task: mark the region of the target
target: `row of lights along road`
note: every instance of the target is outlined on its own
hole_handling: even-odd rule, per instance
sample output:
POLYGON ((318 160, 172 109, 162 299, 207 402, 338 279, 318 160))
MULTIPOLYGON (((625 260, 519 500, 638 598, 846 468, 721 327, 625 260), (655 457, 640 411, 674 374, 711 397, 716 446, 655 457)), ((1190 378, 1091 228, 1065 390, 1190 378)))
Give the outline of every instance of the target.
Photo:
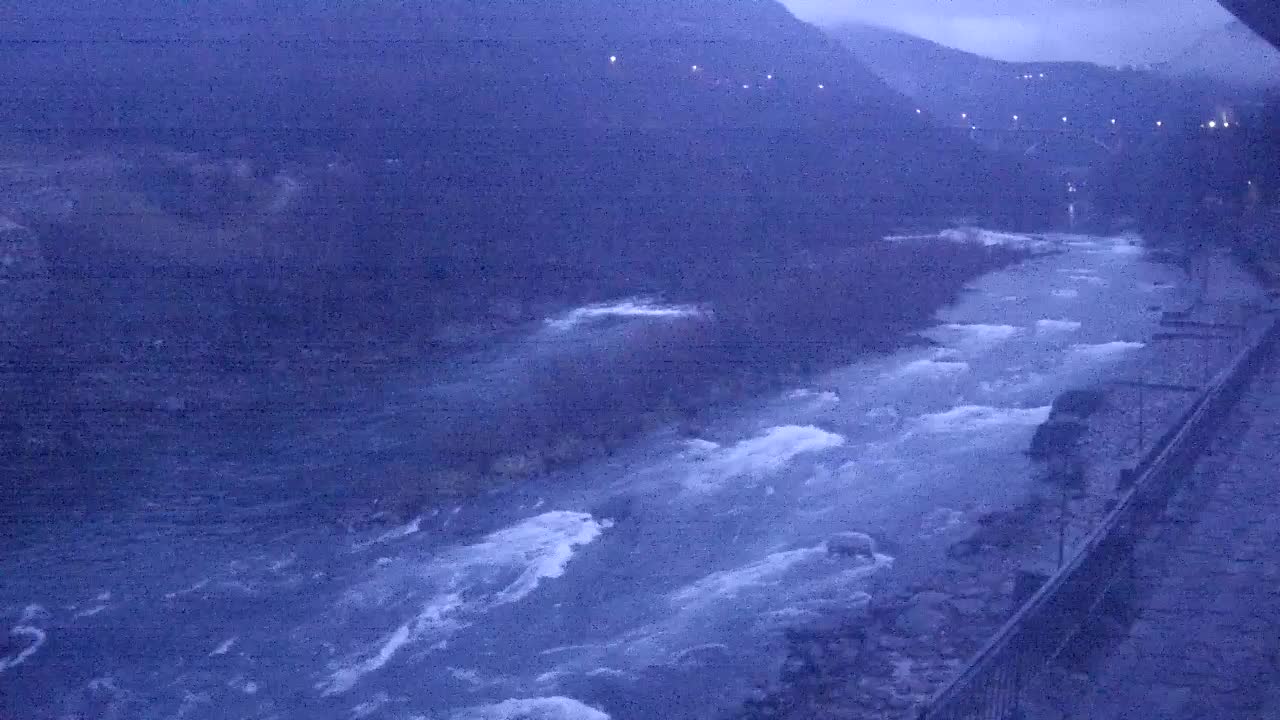
MULTIPOLYGON (((1215 120, 1201 126, 1216 130, 1218 124, 1215 120)), ((609 60, 610 64, 616 64, 619 60, 618 55, 610 55, 609 60)), ((701 71, 700 65, 695 64, 691 66, 691 71, 696 73, 701 71)), ((1020 115, 1012 115, 1013 122, 1020 122, 1020 115)), ((1230 123, 1225 121, 1220 125, 1224 128, 1230 128, 1230 123)), ((1060 119, 1064 124, 1069 123, 1069 118, 1064 116, 1060 119)), ((775 76, 771 73, 766 75, 766 80, 773 80, 775 76)), ((968 113, 961 113, 961 119, 968 120, 968 113)), ((817 87, 821 90, 825 89, 825 83, 819 83, 817 87)), ((750 84, 743 84, 742 89, 747 90, 751 88, 750 84)), ((1032 79, 1033 75, 1022 75, 1022 79, 1032 79)), ((923 110, 918 108, 914 111, 918 115, 923 114, 923 110)), ((1112 118, 1109 124, 1116 125, 1118 119, 1112 118)), ((1155 126, 1163 127, 1163 121, 1156 121, 1155 126)), ((1046 74, 1040 73, 1038 78, 1044 78, 1046 74)), ((977 125, 971 125, 970 128, 976 130, 977 125)))

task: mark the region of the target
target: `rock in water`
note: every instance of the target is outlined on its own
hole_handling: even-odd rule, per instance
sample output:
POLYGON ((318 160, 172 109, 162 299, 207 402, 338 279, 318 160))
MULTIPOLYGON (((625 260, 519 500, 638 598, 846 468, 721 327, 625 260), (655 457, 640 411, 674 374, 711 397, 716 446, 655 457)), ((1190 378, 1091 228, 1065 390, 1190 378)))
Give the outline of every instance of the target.
POLYGON ((876 548, 874 539, 865 533, 857 532, 844 532, 836 535, 827 541, 827 549, 829 554, 842 557, 849 557, 858 559, 873 560, 876 548))

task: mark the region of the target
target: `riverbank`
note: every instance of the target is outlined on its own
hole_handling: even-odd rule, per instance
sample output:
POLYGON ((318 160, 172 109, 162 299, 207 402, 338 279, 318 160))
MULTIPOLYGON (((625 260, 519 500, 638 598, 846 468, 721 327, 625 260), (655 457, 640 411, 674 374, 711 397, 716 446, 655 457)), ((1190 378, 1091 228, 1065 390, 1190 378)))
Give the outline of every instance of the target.
POLYGON ((854 358, 902 346, 973 279, 1022 257, 1010 247, 955 243, 920 254, 874 242, 874 226, 812 229, 777 244, 722 237, 685 249, 696 262, 635 261, 612 275, 573 253, 512 259, 502 268, 442 265, 423 248, 405 266, 345 267, 334 253, 386 228, 347 222, 323 230, 315 248, 295 237, 332 209, 321 190, 334 183, 353 193, 360 172, 392 176, 394 168, 315 160, 278 164, 147 146, 65 154, 50 149, 15 155, 0 166, 10 186, 0 198, 5 238, 26 236, 43 260, 39 288, 23 286, 22 327, 0 358, 7 383, 1 400, 16 411, 0 426, 0 461, 12 469, 21 513, 49 511, 68 503, 100 507, 111 502, 111 486, 94 478, 136 467, 194 437, 217 436, 222 457, 262 454, 292 443, 293 431, 349 414, 397 413, 422 425, 412 449, 398 448, 399 458, 371 445, 354 474, 335 466, 317 489, 317 514, 359 523, 403 521, 420 511, 605 456, 646 432, 674 423, 696 432, 705 413, 797 382, 854 358), (402 406, 390 397, 407 384, 450 387, 453 399, 429 394, 402 406), (486 390, 510 381, 511 392, 499 398, 486 390), (223 178, 207 187, 187 177, 223 178))
POLYGON ((1161 330, 1133 348, 1109 374, 1112 381, 1087 388, 1100 403, 1089 412, 1053 413, 1049 423, 1073 422, 1079 426, 1063 462, 1036 464, 1037 489, 1003 509, 958 508, 942 521, 952 542, 944 570, 905 580, 898 578, 873 588, 862 607, 854 607, 836 632, 822 627, 796 633, 790 644, 790 657, 777 684, 733 717, 759 719, 828 717, 851 718, 909 718, 965 664, 1007 618, 1034 585, 1019 586, 1018 576, 1046 575, 1056 567, 1060 550, 1065 557, 1103 516, 1119 494, 1121 469, 1133 466, 1142 453, 1194 400, 1195 388, 1224 366, 1243 342, 1243 334, 1259 327, 1259 315, 1239 312, 1265 301, 1265 294, 1246 269, 1221 248, 1201 257, 1176 261, 1175 266, 1193 269, 1178 286, 1151 288, 1151 313, 1171 313, 1182 322, 1212 325, 1248 320, 1244 329, 1197 328, 1201 334, 1161 330))

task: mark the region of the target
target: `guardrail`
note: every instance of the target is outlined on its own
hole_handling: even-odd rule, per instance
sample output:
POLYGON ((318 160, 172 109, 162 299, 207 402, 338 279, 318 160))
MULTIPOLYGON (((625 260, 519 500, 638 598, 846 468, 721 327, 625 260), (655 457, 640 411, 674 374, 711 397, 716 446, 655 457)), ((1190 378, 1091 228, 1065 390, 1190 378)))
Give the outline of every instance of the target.
POLYGON ((918 716, 920 720, 1017 720, 1023 691, 1027 681, 1054 659, 1080 631, 1086 628, 1114 584, 1129 577, 1135 544, 1139 533, 1161 515, 1187 469, 1201 453, 1223 412, 1232 406, 1280 335, 1280 321, 1272 320, 1229 365, 1216 376, 1202 394, 1137 466, 1133 483, 1111 511, 1078 548, 1072 557, 1019 608, 957 678, 940 690, 918 716))

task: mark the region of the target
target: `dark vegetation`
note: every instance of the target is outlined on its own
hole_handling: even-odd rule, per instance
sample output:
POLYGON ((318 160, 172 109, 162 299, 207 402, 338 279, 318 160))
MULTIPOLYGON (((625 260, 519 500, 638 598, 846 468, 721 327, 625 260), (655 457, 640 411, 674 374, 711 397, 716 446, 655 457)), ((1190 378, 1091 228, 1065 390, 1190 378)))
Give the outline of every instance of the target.
POLYGON ((1046 176, 1033 164, 987 154, 965 139, 931 124, 842 47, 772 2, 449 2, 203 5, 107 2, 73 15, 30 8, 5 28, 0 62, 8 76, 0 118, 23 142, 73 158, 45 183, 75 201, 52 214, 20 192, 3 198, 4 213, 35 229, 48 249, 50 298, 41 338, 17 353, 27 396, 14 407, 49 409, 53 418, 15 424, 57 426, 59 453, 94 457, 110 428, 176 429, 173 415, 230 418, 266 444, 273 412, 295 418, 341 407, 352 384, 378 385, 390 370, 425 365, 433 378, 457 376, 458 362, 568 306, 641 294, 709 306, 716 321, 617 357, 577 353, 555 363, 520 368, 527 400, 482 397, 414 409, 429 420, 415 455, 365 458, 370 477, 394 461, 407 477, 433 476, 422 496, 468 489, 481 474, 523 475, 600 450, 661 417, 686 417, 708 399, 733 397, 886 343, 903 330, 921 326, 969 277, 1015 258, 1003 251, 941 247, 922 257, 872 243, 898 223, 963 214, 1005 227, 1041 227, 1054 199, 1046 176), (123 404, 102 371, 148 399, 123 404), (156 416, 155 406, 187 409, 156 416))

